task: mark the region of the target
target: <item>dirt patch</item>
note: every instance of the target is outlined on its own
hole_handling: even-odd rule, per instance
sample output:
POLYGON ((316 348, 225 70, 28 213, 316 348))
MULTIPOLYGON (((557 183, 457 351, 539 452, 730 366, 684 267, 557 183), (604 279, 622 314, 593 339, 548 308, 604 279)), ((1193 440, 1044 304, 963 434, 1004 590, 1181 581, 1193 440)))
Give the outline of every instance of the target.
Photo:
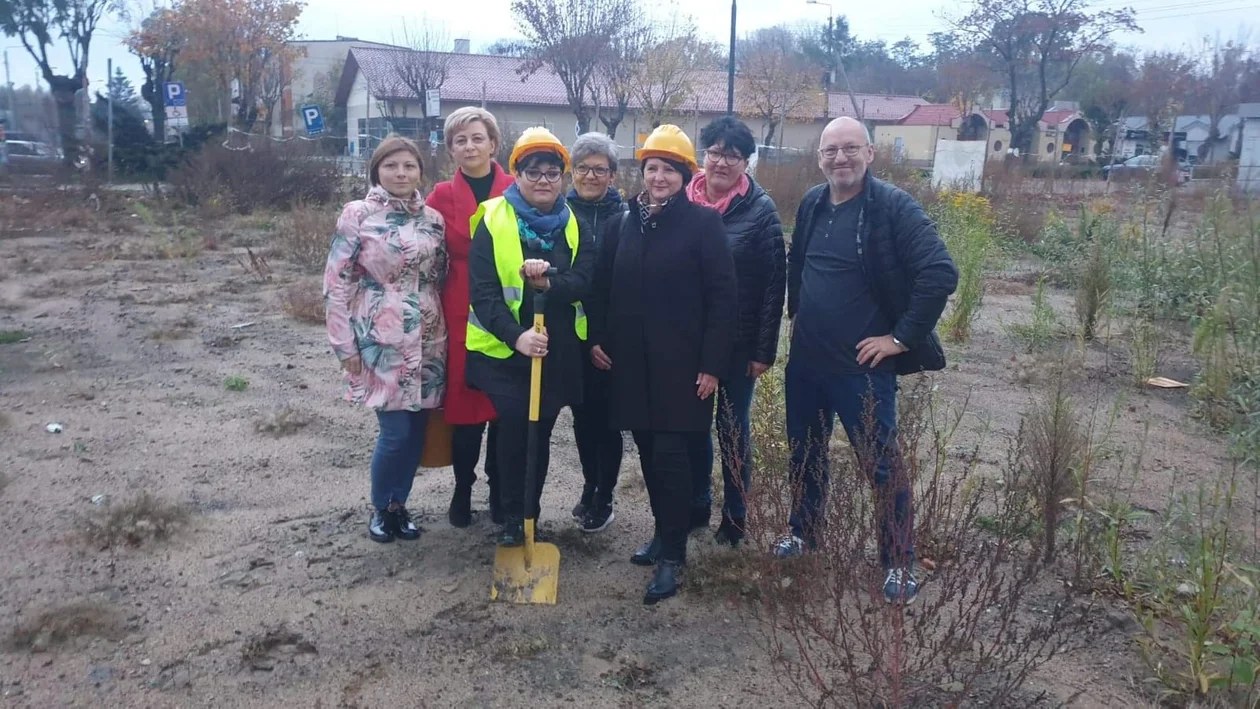
POLYGON ((124 627, 116 609, 103 603, 91 601, 81 601, 47 609, 32 618, 19 623, 11 632, 7 644, 7 649, 34 652, 43 652, 60 647, 80 638, 92 637, 116 640, 122 636, 124 627))
POLYGON ((103 500, 104 510, 88 516, 84 539, 99 550, 119 546, 139 546, 147 542, 166 540, 186 526, 189 518, 189 512, 185 507, 157 498, 146 491, 131 500, 117 505, 103 500))
POLYGON ((294 434, 312 423, 312 417, 305 412, 290 406, 286 406, 275 410, 267 412, 255 420, 254 427, 256 432, 278 438, 294 434))
POLYGON ((241 649, 241 663, 252 670, 272 671, 279 662, 290 661, 295 655, 318 654, 315 644, 305 639, 301 634, 290 630, 285 625, 280 625, 248 640, 241 649))

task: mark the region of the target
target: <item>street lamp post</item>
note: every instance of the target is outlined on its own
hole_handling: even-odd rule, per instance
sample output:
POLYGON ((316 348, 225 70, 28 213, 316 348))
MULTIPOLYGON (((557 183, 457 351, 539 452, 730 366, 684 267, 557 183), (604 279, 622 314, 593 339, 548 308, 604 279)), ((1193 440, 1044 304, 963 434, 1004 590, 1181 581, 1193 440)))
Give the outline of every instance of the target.
POLYGON ((731 5, 730 40, 728 55, 728 75, 727 98, 727 115, 733 115, 734 111, 735 58, 736 38, 736 28, 737 0, 732 0, 731 5))
MULTIPOLYGON (((821 0, 806 0, 806 4, 823 6, 827 7, 829 15, 828 28, 828 50, 833 72, 838 70, 843 80, 856 117, 858 121, 863 121, 863 116, 848 78, 842 61, 837 61, 835 56, 834 37, 834 15, 832 5, 821 0)), ((829 107, 829 95, 827 101, 829 107)))

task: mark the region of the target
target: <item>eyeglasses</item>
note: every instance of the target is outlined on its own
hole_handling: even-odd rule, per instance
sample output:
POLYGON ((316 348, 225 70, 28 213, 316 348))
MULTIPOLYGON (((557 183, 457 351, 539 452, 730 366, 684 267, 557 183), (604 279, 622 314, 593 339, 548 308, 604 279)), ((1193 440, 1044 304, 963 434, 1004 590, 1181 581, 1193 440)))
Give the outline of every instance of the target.
POLYGON ((834 159, 842 152, 846 157, 851 158, 857 156, 861 150, 870 144, 862 144, 860 145, 847 145, 840 148, 832 146, 817 151, 820 156, 829 160, 834 159))
POLYGON ((706 161, 710 162, 716 165, 736 165, 744 159, 742 155, 730 153, 725 153, 714 150, 706 150, 705 155, 706 161))
POLYGON ((599 166, 592 167, 583 164, 575 166, 574 171, 576 175, 583 177, 593 174, 596 178, 605 178, 611 174, 611 170, 607 167, 599 166))
POLYGON ((549 183, 555 183, 560 181, 563 176, 563 171, 556 169, 545 171, 533 168, 523 170, 522 174, 526 180, 532 183, 536 183, 544 180, 549 183))

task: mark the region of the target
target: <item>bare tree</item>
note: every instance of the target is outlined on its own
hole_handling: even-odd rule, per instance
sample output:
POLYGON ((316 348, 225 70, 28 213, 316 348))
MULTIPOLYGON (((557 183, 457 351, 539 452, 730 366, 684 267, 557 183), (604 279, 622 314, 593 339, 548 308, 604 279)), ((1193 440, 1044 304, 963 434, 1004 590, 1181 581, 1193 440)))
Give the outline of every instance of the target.
POLYGON ((667 23, 653 27, 647 39, 643 60, 637 68, 637 75, 634 82, 634 92, 645 118, 653 128, 657 127, 671 114, 680 109, 685 102, 694 97, 694 82, 698 72, 710 62, 713 50, 710 45, 699 38, 697 30, 691 19, 674 14, 667 23))
POLYGON ((629 23, 634 13, 634 0, 513 0, 511 7, 519 29, 525 38, 522 49, 524 60, 519 71, 523 80, 544 67, 549 67, 564 85, 568 102, 577 120, 578 132, 584 133, 590 130, 589 98, 597 67, 611 43, 629 23))
POLYGON ((394 73, 397 79, 419 99, 421 117, 428 118, 426 96, 429 89, 440 89, 449 75, 451 58, 449 36, 442 25, 422 17, 419 29, 409 29, 406 20, 402 21, 400 36, 392 42, 409 50, 394 52, 394 73))
POLYGON ((764 121, 767 127, 762 143, 771 145, 779 125, 786 120, 808 120, 819 114, 821 107, 820 102, 826 99, 817 86, 817 78, 821 70, 799 51, 794 34, 784 26, 758 30, 745 43, 739 57, 740 71, 740 90, 737 95, 742 97, 741 113, 764 121))
POLYGON ((1200 54, 1194 84, 1191 88, 1191 101, 1195 111, 1200 111, 1209 117, 1209 138, 1202 144, 1200 159, 1209 160, 1221 137, 1219 131, 1220 123, 1225 114, 1243 100, 1242 88, 1249 56, 1245 40, 1221 42, 1218 37, 1214 42, 1204 41, 1200 54))
POLYGON ((1190 90, 1194 82, 1194 62, 1190 57, 1178 52, 1161 51, 1149 53, 1143 57, 1133 89, 1133 105, 1146 119, 1146 128, 1149 140, 1153 146, 1169 137, 1169 132, 1175 131, 1175 117, 1182 108, 1184 97, 1190 90))
POLYGON ((113 0, 0 0, 0 29, 5 35, 17 38, 37 64, 57 106, 59 131, 65 162, 71 166, 77 161, 79 151, 77 92, 86 89, 86 79, 91 42, 98 24, 108 10, 114 6, 113 0), (64 39, 71 66, 69 73, 57 74, 48 53, 55 36, 64 39))
POLYGON ((649 21, 641 10, 632 8, 632 18, 611 41, 598 62, 591 88, 596 115, 605 128, 609 137, 615 138, 618 127, 624 120, 636 87, 636 83, 652 31, 649 21))
POLYGON ((1128 8, 1090 12, 1088 0, 973 0, 966 16, 951 20, 952 27, 963 36, 970 37, 976 48, 991 53, 1009 91, 1009 116, 1013 145, 1027 155, 1031 150, 1039 121, 1052 102, 1070 82, 1077 66, 1083 57, 1106 48, 1112 35, 1121 31, 1138 31, 1133 11, 1128 8))

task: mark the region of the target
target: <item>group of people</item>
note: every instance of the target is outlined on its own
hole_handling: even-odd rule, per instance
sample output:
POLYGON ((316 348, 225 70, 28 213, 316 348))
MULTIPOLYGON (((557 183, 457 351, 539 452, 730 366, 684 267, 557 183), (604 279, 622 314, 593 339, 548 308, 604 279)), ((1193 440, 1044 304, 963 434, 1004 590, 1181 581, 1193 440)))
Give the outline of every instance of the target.
POLYGON ((815 548, 824 527, 828 440, 837 413, 850 439, 876 441, 858 450, 880 500, 880 552, 888 601, 908 603, 916 596, 909 485, 895 471, 897 374, 943 368, 944 353, 933 331, 958 273, 931 222, 909 194, 867 173, 874 153, 866 127, 850 118, 830 122, 821 136, 817 159, 826 181, 803 195, 788 256, 776 204, 746 171, 757 146, 750 128, 732 116, 715 119, 700 132, 701 166, 692 140, 673 124, 656 127, 636 153, 644 189, 625 200, 615 185, 620 161, 616 144, 604 134, 587 133, 568 148, 545 128, 528 128, 512 147, 506 171, 494 159, 502 138, 494 116, 471 106, 452 112, 445 123, 445 144, 458 169, 423 196, 424 158, 416 143, 395 135, 384 140, 370 158, 368 195, 344 206, 324 274, 329 339, 344 371, 350 400, 376 410, 380 429, 372 461, 370 538, 382 543, 421 535, 405 507, 435 409, 450 425, 455 487, 447 515, 453 527, 469 526, 476 466, 486 437, 490 513, 500 546, 524 544, 524 519, 538 517, 553 427, 561 410, 569 406, 585 485, 572 515, 583 532, 599 533, 614 521, 613 500, 623 453, 622 431, 633 433, 655 521, 654 535, 633 554, 632 564, 655 567, 644 600, 653 603, 678 593, 690 532, 710 526, 714 415, 725 491, 716 541, 739 546, 746 533, 745 493, 754 486, 749 416, 755 384, 776 363, 785 299, 792 334, 785 376, 787 424, 799 499, 774 555, 788 559, 815 548), (531 363, 542 359, 537 480, 532 499, 524 499, 531 363), (545 330, 532 328, 536 291, 545 292, 545 330))

